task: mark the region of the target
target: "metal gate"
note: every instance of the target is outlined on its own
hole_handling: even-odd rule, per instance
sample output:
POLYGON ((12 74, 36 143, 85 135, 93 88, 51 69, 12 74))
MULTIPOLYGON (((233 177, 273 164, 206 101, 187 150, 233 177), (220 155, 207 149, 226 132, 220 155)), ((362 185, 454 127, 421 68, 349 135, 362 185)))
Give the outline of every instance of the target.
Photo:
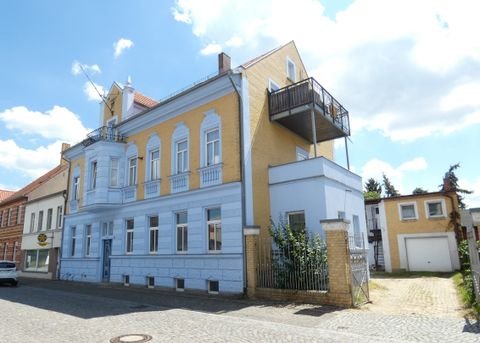
POLYGON ((350 237, 349 241, 351 270, 352 276, 351 280, 352 282, 352 298, 354 306, 359 306, 370 301, 369 296, 369 288, 368 283, 369 279, 368 268, 368 258, 363 235, 360 237, 350 237))
POLYGON ((469 252, 470 265, 472 276, 475 294, 476 300, 478 301, 480 297, 480 264, 479 253, 475 236, 475 232, 473 227, 467 227, 467 236, 469 252))

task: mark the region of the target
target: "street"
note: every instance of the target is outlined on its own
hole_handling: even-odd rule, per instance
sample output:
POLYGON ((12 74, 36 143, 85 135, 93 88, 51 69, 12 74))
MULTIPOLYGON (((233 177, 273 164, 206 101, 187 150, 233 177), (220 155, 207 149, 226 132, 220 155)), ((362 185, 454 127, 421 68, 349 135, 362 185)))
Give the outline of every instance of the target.
POLYGON ((478 324, 457 316, 437 316, 429 314, 385 313, 369 305, 362 309, 343 309, 313 305, 298 305, 193 294, 142 288, 125 288, 118 286, 26 279, 22 279, 19 288, 0 286, 0 319, 2 326, 0 342, 108 342, 114 337, 130 334, 143 334, 152 336, 152 342, 367 342, 480 342, 480 330, 478 324))

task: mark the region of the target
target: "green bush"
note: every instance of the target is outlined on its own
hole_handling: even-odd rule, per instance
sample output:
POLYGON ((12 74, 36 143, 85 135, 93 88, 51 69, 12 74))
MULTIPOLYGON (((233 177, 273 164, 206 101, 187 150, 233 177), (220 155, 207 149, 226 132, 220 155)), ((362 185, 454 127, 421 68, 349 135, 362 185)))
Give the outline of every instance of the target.
MULTIPOLYGON (((478 309, 480 308, 480 304, 476 300, 473 279, 471 270, 469 254, 468 241, 466 240, 462 240, 459 245, 459 256, 460 260, 463 279, 463 283, 459 286, 463 289, 462 293, 462 297, 464 301, 468 306, 473 308, 478 313, 478 309)), ((477 241, 477 249, 480 244, 480 241, 477 241)))

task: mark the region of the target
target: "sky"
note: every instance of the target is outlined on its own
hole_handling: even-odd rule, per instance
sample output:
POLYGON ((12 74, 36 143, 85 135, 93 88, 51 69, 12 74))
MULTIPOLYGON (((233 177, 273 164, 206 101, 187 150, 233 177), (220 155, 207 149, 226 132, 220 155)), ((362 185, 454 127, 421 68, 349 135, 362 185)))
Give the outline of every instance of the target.
MULTIPOLYGON (((417 187, 436 192, 448 167, 459 162, 461 166, 456 172, 461 187, 475 192, 465 198, 467 206, 480 207, 480 86, 480 2, 476 0, 431 1, 389 0, 324 1, 306 0, 286 1, 230 0, 126 1, 71 1, 32 1, 1 2, 0 10, 0 189, 19 189, 59 163, 61 142, 77 143, 90 131, 99 126, 99 95, 80 70, 82 65, 100 93, 106 92, 114 81, 124 83, 130 75, 134 89, 157 100, 162 99, 217 71, 217 54, 222 51, 230 55, 235 66, 271 49, 294 40, 310 75, 314 77, 349 110, 352 130, 348 143, 351 170, 363 177, 364 182, 371 177, 381 180, 382 173, 386 174, 401 194, 409 194, 417 187)), ((344 140, 335 141, 335 160, 346 167, 344 140)))

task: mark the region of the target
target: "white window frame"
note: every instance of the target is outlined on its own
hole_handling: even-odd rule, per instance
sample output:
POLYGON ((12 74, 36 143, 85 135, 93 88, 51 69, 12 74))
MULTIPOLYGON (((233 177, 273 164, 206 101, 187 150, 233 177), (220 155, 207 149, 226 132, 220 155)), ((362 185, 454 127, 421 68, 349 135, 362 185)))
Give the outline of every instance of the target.
POLYGON ((222 231, 222 226, 221 207, 214 207, 206 209, 206 213, 205 213, 207 221, 207 244, 208 252, 211 253, 217 253, 221 252, 222 248, 222 242, 223 238, 222 231), (208 220, 208 212, 215 209, 219 209, 220 211, 220 219, 208 220), (210 249, 210 225, 214 225, 214 231, 215 245, 214 249, 210 249), (217 233, 218 229, 220 229, 220 249, 217 248, 218 244, 216 237, 217 237, 217 233), (219 228, 217 226, 219 223, 219 228))
POLYGON ((135 226, 134 222, 134 218, 128 218, 126 219, 125 220, 125 238, 126 236, 125 243, 125 253, 128 254, 132 254, 134 249, 133 250, 134 234, 134 226, 135 226), (130 229, 128 224, 129 223, 130 220, 132 222, 132 226, 130 229))
POLYGON ((149 230, 148 231, 149 251, 150 254, 154 254, 158 253, 159 249, 159 217, 158 215, 148 216, 147 218, 149 230), (151 226, 151 218, 153 218, 156 217, 157 219, 157 226, 151 226), (153 234, 153 242, 152 239, 152 232, 153 234))
POLYGON ((296 65, 293 60, 288 57, 286 59, 286 70, 287 78, 294 83, 297 81, 297 76, 296 78, 297 72, 297 70, 296 65), (290 70, 289 66, 290 64, 293 65, 293 78, 290 74, 290 70))
POLYGON ((12 208, 9 208, 8 210, 7 225, 8 226, 12 225, 11 224, 12 210, 12 208))
POLYGON ((63 220, 63 206, 57 206, 56 226, 57 230, 58 229, 62 228, 63 220))
POLYGON ((118 157, 114 157, 110 159, 110 171, 109 186, 112 187, 117 187, 120 185, 119 180, 120 161, 118 157))
POLYGON ((43 216, 44 212, 45 211, 41 210, 40 209, 38 219, 38 223, 37 230, 38 232, 43 231, 43 216))
POLYGON ((92 226, 93 225, 89 224, 85 226, 85 256, 88 257, 91 255, 91 251, 92 235, 92 226))
POLYGON ((98 164, 96 160, 90 162, 90 179, 89 188, 90 190, 94 190, 96 189, 96 185, 97 173, 98 164))
POLYGON ((23 206, 21 204, 19 207, 18 205, 17 216, 17 224, 20 224, 21 223, 22 215, 23 206))
POLYGON ((205 166, 212 166, 221 163, 221 148, 220 129, 219 127, 215 127, 213 128, 205 131, 204 135, 205 143, 205 166), (215 132, 216 130, 218 133, 218 137, 209 142, 208 138, 208 134, 215 132), (209 146, 212 146, 213 160, 214 161, 209 161, 209 146), (215 150, 217 150, 217 155, 215 155, 215 150))
POLYGON ((305 211, 303 210, 299 210, 295 211, 290 211, 286 213, 287 223, 290 227, 290 216, 293 215, 297 215, 301 214, 303 215, 304 223, 304 232, 306 229, 306 220, 305 211))
POLYGON ((447 216, 446 204, 444 199, 429 199, 424 201, 425 211, 426 217, 435 219, 436 218, 446 218, 447 216), (430 215, 429 206, 430 204, 434 204, 435 203, 440 203, 442 212, 440 215, 430 215))
POLYGON ((418 215, 418 211, 416 202, 404 202, 402 203, 398 203, 398 207, 399 217, 401 221, 407 221, 418 220, 419 216, 418 215), (413 218, 403 218, 402 211, 402 207, 406 207, 404 206, 414 206, 415 217, 413 218))
POLYGON ((76 249, 76 226, 72 226, 70 229, 71 233, 70 252, 70 256, 72 257, 75 257, 76 249))
POLYGON ((114 222, 112 221, 106 221, 102 223, 102 236, 104 237, 111 236, 109 237, 113 236, 114 226, 114 222))
POLYGON ((49 208, 47 211, 47 217, 46 226, 46 230, 51 230, 52 228, 53 211, 53 208, 49 208))
POLYGON ((35 225, 36 213, 34 212, 32 212, 30 216, 30 233, 33 233, 35 230, 35 225))
POLYGON ((80 196, 80 176, 74 176, 73 181, 73 200, 79 200, 80 196))
POLYGON ((296 149, 296 160, 299 161, 308 160, 310 158, 309 153, 305 150, 297 146, 296 149))
POLYGON ((160 179, 160 159, 161 155, 160 154, 160 148, 155 148, 149 151, 149 163, 150 161, 149 168, 149 180, 151 181, 160 179), (154 159, 153 155, 155 154, 153 153, 158 153, 158 158, 154 159))
POLYGON ((128 182, 127 186, 134 186, 137 184, 138 170, 138 160, 137 156, 129 157, 127 166, 128 170, 128 182), (134 163, 134 164, 131 163, 135 162, 134 163))
POLYGON ((186 211, 181 211, 176 213, 175 214, 175 220, 176 228, 175 232, 176 240, 176 248, 175 248, 177 253, 186 253, 188 250, 188 212, 186 211), (178 218, 179 220, 179 215, 183 213, 187 214, 186 215, 186 222, 184 223, 179 223, 178 218), (181 232, 181 248, 179 251, 179 233, 179 229, 181 232))
POLYGON ((278 84, 279 83, 277 83, 271 79, 269 79, 268 82, 268 89, 270 93, 277 90, 281 88, 278 84))
POLYGON ((189 171, 189 145, 188 138, 184 138, 176 141, 175 142, 175 174, 181 174, 189 171), (186 145, 186 149, 179 150, 179 146, 183 143, 187 144, 186 145), (180 160, 179 156, 181 156, 182 166, 184 168, 179 168, 179 162, 180 160))

